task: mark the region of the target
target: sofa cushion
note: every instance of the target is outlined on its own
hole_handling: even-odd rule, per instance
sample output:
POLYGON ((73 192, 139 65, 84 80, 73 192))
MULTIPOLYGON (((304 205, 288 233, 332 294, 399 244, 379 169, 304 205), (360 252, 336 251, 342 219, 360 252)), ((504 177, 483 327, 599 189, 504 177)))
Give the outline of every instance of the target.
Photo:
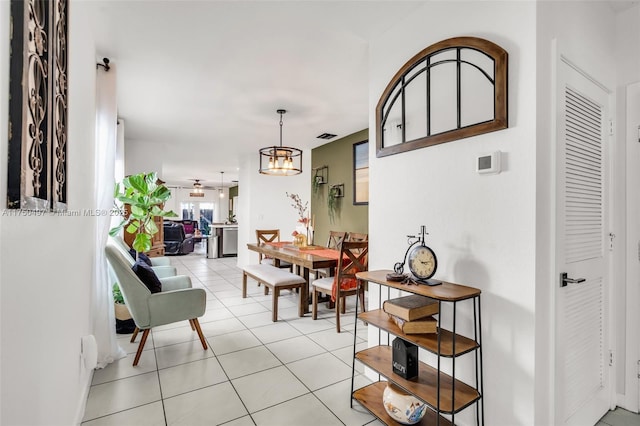
POLYGON ((147 287, 151 293, 156 293, 161 292, 162 288, 161 282, 151 267, 139 258, 132 267, 132 269, 136 275, 147 287))
POLYGON ((149 266, 152 266, 152 263, 149 257, 144 253, 138 253, 136 258, 136 253, 135 249, 131 248, 129 251, 129 253, 134 260, 141 260, 149 266))

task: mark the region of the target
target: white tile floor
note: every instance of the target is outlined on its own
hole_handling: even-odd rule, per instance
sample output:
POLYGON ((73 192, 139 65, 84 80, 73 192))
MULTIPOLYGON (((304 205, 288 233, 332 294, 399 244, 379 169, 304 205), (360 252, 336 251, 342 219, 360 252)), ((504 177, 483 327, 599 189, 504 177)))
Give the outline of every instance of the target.
MULTIPOLYGON (((235 267, 237 258, 206 259, 201 248, 194 254, 171 258, 181 274, 190 275, 193 286, 207 289, 207 311, 199 321, 210 348, 206 352, 186 321, 153 329, 138 366, 131 366, 138 343, 129 343, 130 335, 119 337, 119 343, 129 356, 95 372, 87 403, 82 426, 213 425, 245 426, 254 425, 368 425, 377 426, 382 424, 357 404, 350 408, 350 383, 354 336, 353 323, 354 297, 349 298, 348 314, 341 318, 342 333, 335 333, 335 313, 321 304, 320 318, 314 322, 308 315, 303 318, 297 316, 296 295, 284 291, 279 302, 279 322, 271 322, 270 299, 253 281, 248 282, 248 299, 241 298, 241 270, 235 267)), ((640 426, 640 416, 617 408, 602 418, 597 426, 640 426)), ((366 347, 366 327, 359 325, 356 340, 360 349, 366 347)), ((356 388, 370 382, 362 374, 362 367, 356 362, 356 388)))
MULTIPOLYGON (((271 322, 271 296, 264 296, 263 289, 250 280, 247 300, 241 297, 242 271, 236 267, 237 258, 207 259, 200 251, 190 255, 172 257, 172 263, 178 268, 178 272, 191 277, 193 286, 207 289, 207 312, 199 320, 210 349, 205 351, 187 321, 153 329, 138 366, 131 366, 138 345, 129 343, 130 335, 123 335, 117 340, 129 356, 95 372, 87 403, 83 425, 227 425, 381 425, 377 420, 357 404, 350 408, 350 380, 354 338, 353 313, 355 298, 349 298, 348 313, 342 317, 342 334, 335 333, 335 313, 322 304, 319 320, 313 321, 309 314, 302 319, 297 316, 297 295, 285 291, 279 302, 279 322, 271 322)), ((360 326, 356 342, 366 348, 366 328, 360 326)), ((369 381, 361 374, 362 368, 356 364, 358 388, 369 381)))

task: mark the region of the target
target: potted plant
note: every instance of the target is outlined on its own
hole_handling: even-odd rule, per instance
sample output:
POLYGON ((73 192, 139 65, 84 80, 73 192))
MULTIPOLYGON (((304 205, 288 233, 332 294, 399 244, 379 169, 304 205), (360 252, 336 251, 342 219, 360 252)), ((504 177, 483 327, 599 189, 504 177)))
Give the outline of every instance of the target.
POLYGON ((314 175, 312 180, 312 184, 313 194, 317 194, 320 189, 322 185, 326 183, 325 174, 326 174, 327 166, 323 166, 318 168, 314 169, 314 175))
POLYGON ((115 316, 117 320, 126 320, 132 318, 129 311, 125 304, 123 296, 119 287, 118 283, 114 283, 112 290, 114 300, 115 312, 115 316))
POLYGON ((317 194, 322 185, 325 183, 322 175, 315 175, 312 181, 312 185, 314 194, 317 194))
POLYGON ((124 228, 126 233, 135 234, 135 239, 132 245, 136 252, 148 252, 152 247, 152 239, 159 229, 154 221, 154 217, 178 217, 173 211, 163 211, 162 206, 171 196, 169 189, 159 181, 155 172, 132 175, 124 178, 121 185, 116 182, 114 196, 116 200, 129 206, 130 214, 122 220, 120 224, 109 231, 110 236, 115 236, 124 228))
POLYGON ((114 307, 116 323, 116 333, 121 334, 129 334, 133 332, 135 328, 135 323, 124 301, 124 299, 120 289, 118 283, 113 283, 112 291, 114 302, 114 307))
POLYGON ((328 194, 327 203, 330 220, 333 222, 336 214, 339 208, 339 198, 343 197, 342 190, 342 185, 332 185, 329 189, 328 194))

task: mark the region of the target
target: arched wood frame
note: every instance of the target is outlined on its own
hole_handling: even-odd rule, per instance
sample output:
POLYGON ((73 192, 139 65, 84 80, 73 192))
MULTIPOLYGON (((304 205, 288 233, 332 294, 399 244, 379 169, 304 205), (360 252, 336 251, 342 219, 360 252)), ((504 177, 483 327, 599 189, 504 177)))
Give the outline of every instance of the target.
MULTIPOLYGON (((420 148, 508 128, 508 101, 507 90, 508 68, 508 53, 499 46, 487 40, 473 37, 457 37, 441 41, 426 48, 410 59, 395 75, 385 89, 376 107, 376 156, 381 157, 420 148), (402 130, 402 142, 394 145, 384 146, 384 130, 385 121, 397 96, 404 97, 404 89, 415 77, 423 72, 429 73, 431 68, 445 62, 453 62, 457 64, 457 93, 452 93, 457 99, 457 128, 437 134, 429 134, 430 119, 427 115, 427 124, 426 135, 417 139, 406 141, 404 130, 404 98, 402 98, 402 121, 399 126, 402 130), (482 73, 493 85, 494 97, 493 101, 494 109, 493 120, 486 121, 466 126, 461 126, 460 113, 460 67, 462 63, 472 66, 482 73), (460 49, 471 49, 481 53, 493 60, 494 67, 493 78, 476 65, 470 62, 461 60, 460 49), (430 63, 431 57, 449 50, 456 52, 456 59, 430 63), (425 66, 424 70, 411 74, 420 65, 425 66), (385 110, 385 107, 389 101, 391 106, 385 110), (408 81, 404 79, 409 76, 408 81)), ((427 114, 429 114, 430 93, 427 87, 426 99, 427 105, 427 114)))

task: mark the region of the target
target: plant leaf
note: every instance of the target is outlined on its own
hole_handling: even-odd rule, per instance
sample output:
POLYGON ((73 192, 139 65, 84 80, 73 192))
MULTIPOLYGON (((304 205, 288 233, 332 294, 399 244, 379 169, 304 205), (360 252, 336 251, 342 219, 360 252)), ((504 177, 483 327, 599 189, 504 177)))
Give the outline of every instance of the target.
POLYGON ((137 252, 146 252, 150 250, 152 246, 151 243, 151 236, 147 234, 141 233, 137 233, 132 246, 137 252))
POLYGON ((149 193, 148 192, 148 186, 144 177, 144 174, 139 174, 135 175, 129 176, 128 180, 129 180, 130 187, 143 194, 149 193))
POLYGON ((154 235, 159 231, 158 228, 153 219, 151 219, 146 222, 145 223, 145 230, 151 234, 154 235))
POLYGON ((132 234, 136 233, 137 232, 139 227, 139 223, 138 220, 133 220, 133 221, 129 223, 126 229, 126 232, 132 234))

